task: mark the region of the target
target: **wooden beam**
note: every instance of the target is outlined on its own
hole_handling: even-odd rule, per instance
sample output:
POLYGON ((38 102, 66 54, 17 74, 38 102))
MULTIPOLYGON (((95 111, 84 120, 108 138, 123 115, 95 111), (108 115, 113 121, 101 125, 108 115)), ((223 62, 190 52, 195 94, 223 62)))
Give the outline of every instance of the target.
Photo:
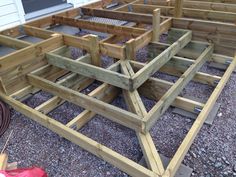
POLYGON ((184 157, 192 144, 194 140, 201 128, 205 120, 209 114, 219 96, 230 77, 236 66, 236 54, 234 58, 234 59, 224 74, 222 78, 214 90, 207 102, 195 121, 191 128, 182 142, 174 156, 167 167, 167 168, 165 172, 164 177, 173 177, 178 169, 184 157))
POLYGON ((0 35, 0 44, 4 46, 7 46, 14 49, 21 49, 27 47, 31 45, 31 43, 25 41, 10 37, 2 35, 0 35))
POLYGON ((122 20, 126 21, 139 23, 152 24, 152 19, 151 21, 152 16, 149 14, 131 13, 127 12, 109 11, 111 10, 101 9, 103 10, 99 9, 87 8, 82 7, 81 10, 84 15, 94 16, 108 18, 120 20, 122 20))
POLYGON ((118 26, 107 24, 95 22, 88 21, 80 19, 75 19, 63 17, 57 16, 52 17, 54 18, 55 23, 72 26, 78 27, 84 29, 85 29, 102 32, 104 33, 120 35, 128 36, 132 36, 136 37, 146 32, 146 30, 145 29, 137 28, 122 26, 118 26))
MULTIPOLYGON (((138 89, 141 95, 148 98, 149 99, 157 101, 159 101, 162 97, 162 96, 175 84, 164 80, 163 80, 151 77, 148 81, 147 81, 138 89), (157 91, 158 89, 158 93, 157 91)), ((196 101, 190 100, 190 99, 179 96, 178 95, 172 103, 171 102, 171 106, 172 106, 188 111, 193 113, 197 113, 196 110, 197 108, 202 109, 204 105, 205 104, 196 101)))
MULTIPOLYGON (((159 175, 161 175, 164 171, 163 163, 162 162, 149 133, 144 134, 139 132, 136 132, 137 137, 138 137, 141 148, 148 166, 151 170, 159 175)), ((124 90, 123 91, 124 97, 130 111, 139 115, 142 117, 145 117, 147 113, 146 109, 141 99, 137 90, 135 90, 132 92, 124 90)), ((130 76, 134 75, 134 71, 133 71, 131 66, 128 61, 124 61, 122 62, 121 63, 121 69, 123 73, 129 76, 130 76)))
POLYGON ((153 20, 152 24, 153 26, 153 33, 152 40, 153 42, 157 42, 159 41, 160 33, 160 19, 161 21, 160 16, 160 9, 157 9, 153 11, 153 18, 152 16, 153 20))
POLYGON ((187 31, 187 32, 169 47, 162 52, 161 54, 156 57, 136 73, 132 78, 134 80, 134 84, 133 89, 137 88, 141 85, 152 75, 157 71, 167 62, 175 55, 179 52, 180 48, 181 49, 188 44, 191 40, 192 35, 191 31, 187 31))
POLYGON ((174 15, 174 17, 179 18, 181 18, 183 15, 183 2, 184 4, 183 0, 175 0, 174 15))
POLYGON ((98 36, 94 35, 91 35, 91 33, 88 37, 90 40, 91 45, 90 46, 90 51, 92 60, 92 64, 96 66, 101 66, 100 50, 99 44, 99 40, 98 36))
POLYGON ((46 127, 52 131, 74 143, 78 145, 82 148, 88 151, 98 157, 114 165, 123 171, 127 173, 132 176, 143 177, 155 177, 156 175, 155 173, 150 170, 127 158, 99 143, 74 130, 73 130, 59 122, 33 109, 28 106, 23 104, 4 94, 0 92, 0 98, 10 105, 16 110, 20 112, 35 121, 46 127))
POLYGON ((3 155, 1 152, 0 157, 0 170, 6 170, 8 162, 8 155, 4 153, 3 155))
POLYGON ((112 120, 125 126, 135 130, 138 131, 142 131, 144 126, 142 121, 140 117, 134 114, 117 107, 103 102, 96 99, 83 94, 72 90, 68 88, 64 87, 60 85, 47 80, 31 74, 28 74, 29 83, 36 87, 42 89, 51 93, 58 96, 63 99, 78 105, 84 108, 92 111, 96 113, 104 116, 111 120, 112 120))
MULTIPOLYGON (((226 22, 235 23, 235 21, 236 13, 231 12, 215 11, 211 11, 203 9, 197 9, 187 8, 183 8, 182 11, 182 17, 185 18, 193 18, 207 20, 219 21, 226 22)), ((175 15, 175 7, 169 6, 150 5, 140 4, 133 4, 131 5, 133 12, 137 13, 141 13, 152 14, 152 11, 157 8, 161 9, 161 15, 166 16, 172 16, 176 18, 175 15)), ((119 10, 120 11, 124 11, 126 12, 128 8, 128 6, 123 9, 119 10)))
POLYGON ((235 44, 236 38, 236 25, 234 24, 225 23, 200 20, 188 19, 181 19, 173 18, 173 27, 192 30, 193 38, 193 40, 208 42, 213 42, 215 47, 214 52, 215 53, 223 55, 231 56, 232 57, 233 56, 236 49, 236 42, 235 44))
MULTIPOLYGON (((201 9, 213 11, 217 11, 232 12, 236 12, 236 4, 223 3, 219 2, 210 2, 194 0, 188 0, 183 2, 183 7, 186 8, 197 9, 201 9)), ((175 6, 175 0, 167 1, 166 0, 160 1, 146 0, 145 3, 146 4, 151 5, 168 6, 175 6)), ((143 4, 144 2, 143 0, 139 0, 139 1, 134 4, 143 4)))
POLYGON ((49 53, 47 53, 46 56, 48 60, 49 63, 60 68, 68 70, 85 76, 91 78, 104 82, 108 83, 117 87, 127 89, 127 90, 132 89, 131 81, 129 77, 124 75, 117 72, 111 71, 106 69, 81 62, 72 60, 68 58, 60 56, 55 54, 49 53))
POLYGON ((29 62, 29 60, 43 59, 44 57, 44 53, 54 49, 62 46, 62 36, 60 35, 58 35, 45 40, 38 43, 17 51, 11 54, 1 57, 0 58, 0 72, 2 72, 8 70, 8 69, 23 63, 29 62), (16 59, 17 57, 17 61, 16 59))
MULTIPOLYGON (((67 87, 77 91, 80 91, 84 89, 88 86, 94 81, 93 79, 89 79, 83 76, 73 73, 57 82, 59 84, 67 87)), ((55 96, 53 97, 47 101, 36 107, 35 110, 37 110, 45 114, 49 113, 51 111, 65 102, 66 101, 57 96, 55 96)), ((78 127, 81 126, 82 128, 83 124, 81 122, 83 121, 84 123, 90 120, 90 119, 84 117, 88 117, 88 115, 92 115, 91 111, 86 110, 83 112, 89 112, 82 116, 80 115, 73 119, 67 126, 74 126, 75 124, 79 124, 78 127), (81 117, 80 118, 80 119, 77 118, 81 117)), ((103 97, 99 95, 106 93, 106 89, 100 89, 104 87, 105 86, 99 86, 99 87, 87 95, 94 97, 98 98, 97 99, 101 97, 103 97), (102 93, 99 92, 103 91, 102 92, 102 93)), ((112 70, 116 70, 117 64, 116 62, 115 64, 111 65, 108 69, 112 70)), ((80 60, 78 61, 84 60, 85 57, 80 57, 82 58, 77 59, 77 61, 80 60)), ((105 95, 104 98, 102 98, 102 102, 103 101, 107 99, 105 95)), ((111 93, 110 96, 114 94, 112 93, 111 93)), ((113 90, 114 92, 115 94, 115 90, 113 90)))
POLYGON ((31 36, 37 37, 43 39, 47 39, 51 37, 53 36, 51 35, 57 34, 59 33, 47 30, 32 26, 27 25, 23 25, 23 29, 25 34, 31 36))
POLYGON ((213 46, 211 45, 209 45, 209 47, 205 49, 205 50, 198 58, 193 65, 190 66, 184 73, 175 83, 162 97, 153 108, 149 111, 147 116, 145 118, 146 122, 147 120, 146 129, 147 127, 146 131, 150 130, 153 125, 154 125, 156 121, 168 108, 174 100, 179 94, 182 90, 188 83, 190 81, 191 81, 195 74, 207 60, 211 57, 213 50, 213 46))
MULTIPOLYGON (((115 87, 104 83, 105 84, 103 84, 88 94, 89 96, 94 97, 102 101, 109 103, 113 101, 118 95, 120 92, 120 90, 119 89, 115 87)), ((84 110, 84 111, 79 114, 79 115, 74 118, 69 122, 65 125, 68 127, 69 127, 73 128, 76 127, 77 130, 81 128, 88 122, 96 115, 96 113, 88 110, 84 110)))
MULTIPOLYGON (((93 81, 93 79, 89 79, 84 77, 85 76, 80 76, 76 74, 72 74, 61 80, 57 83, 61 85, 62 85, 77 91, 80 91, 89 86, 93 81)), ((42 113, 47 114, 53 110, 54 109, 61 105, 66 101, 57 96, 55 96, 50 99, 36 107, 34 109, 41 112, 42 113)))

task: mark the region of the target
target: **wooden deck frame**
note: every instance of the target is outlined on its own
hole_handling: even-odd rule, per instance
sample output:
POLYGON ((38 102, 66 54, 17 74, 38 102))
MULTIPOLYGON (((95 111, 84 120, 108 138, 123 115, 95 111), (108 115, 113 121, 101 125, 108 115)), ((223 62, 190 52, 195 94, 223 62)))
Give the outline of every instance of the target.
MULTIPOLYGON (((214 53, 222 54, 225 55, 233 57, 236 49, 236 43, 235 45, 236 38, 233 36, 236 36, 236 27, 235 23, 226 23, 203 20, 196 17, 198 19, 186 18, 172 18, 171 23, 172 21, 172 27, 192 30, 193 34, 193 40, 197 40, 209 42, 213 42, 215 46, 214 49, 214 53)), ((120 11, 120 9, 128 6, 129 4, 132 5, 138 2, 139 1, 128 0, 130 1, 125 1, 117 0, 117 2, 124 5, 120 7, 115 8, 116 13, 117 12, 123 12, 125 11, 120 11)), ((147 14, 147 13, 151 15, 156 7, 150 7, 144 4, 141 4, 142 9, 146 9, 141 11, 137 14, 147 14)), ((96 8, 101 8, 99 3, 95 3, 90 5, 85 6, 85 8, 90 10, 96 8)), ((130 13, 138 13, 136 12, 127 12, 130 13)), ((106 3, 109 4, 110 0, 106 3)), ((223 1, 222 4, 224 4, 223 1)))
MULTIPOLYGON (((1 89, 0 98, 17 110, 58 134, 75 143, 97 156, 109 162, 125 172, 133 176, 151 176, 170 177, 174 176, 188 150, 234 69, 236 65, 236 54, 234 58, 213 53, 213 45, 209 43, 199 42, 199 45, 207 46, 196 59, 184 58, 175 54, 189 56, 188 47, 182 50, 192 39, 192 32, 188 31, 179 39, 171 45, 157 41, 157 37, 153 37, 153 31, 134 27, 118 27, 122 31, 112 29, 114 26, 93 23, 78 19, 72 19, 79 15, 76 9, 52 17, 48 17, 22 26, 23 31, 18 28, 3 31, 0 36, 0 42, 20 50, 0 58, 1 89), (171 105, 193 112, 201 110, 197 119, 166 169, 164 167, 149 132, 154 123, 165 111, 171 105), (77 131, 97 114, 100 114, 111 120, 134 130, 139 140, 148 168, 144 167, 133 161, 87 137, 77 131), (134 31, 133 35, 135 38, 127 42, 125 48, 112 44, 99 42, 96 36, 76 37, 69 35, 56 33, 41 27, 47 27, 55 23, 67 23, 81 27, 88 26, 91 30, 94 24, 99 24, 98 31, 112 32, 113 36, 122 34, 123 29, 134 31), (180 92, 190 80, 217 87, 205 104, 178 96, 180 92), (66 100, 76 104, 86 109, 65 125, 45 115, 65 102, 66 100), (165 45, 167 49, 149 63, 142 63, 133 60, 136 51, 151 42, 153 38, 158 45, 165 45), (33 109, 18 101, 24 97, 39 90, 45 90, 56 96, 33 109), (197 71, 207 60, 229 66, 224 75, 220 77, 197 71), (86 50, 89 54, 75 60, 60 55, 66 45, 86 50), (92 76, 101 70, 108 79, 98 78, 105 82, 87 95, 79 92, 91 84, 98 77, 92 76), (109 104, 122 90, 129 110, 129 112, 109 104), (99 54, 106 54, 120 60, 107 69, 101 68, 99 54), (150 76, 157 71, 181 77, 175 84, 150 76), (38 43, 34 44, 20 41, 18 37, 24 33, 46 39, 38 43), (151 111, 147 112, 139 95, 156 100, 156 104, 151 111), (122 75, 120 81, 131 80, 131 86, 123 86, 117 81, 114 85, 112 76, 122 75), (96 72, 90 75, 76 71, 79 69, 87 69, 96 68, 96 72), (16 84, 15 89, 10 89, 11 84, 23 79, 23 84, 16 84), (67 67, 55 67, 59 61, 66 61, 63 65, 67 67), (71 64, 76 66, 72 71, 76 73, 69 73, 66 69, 71 68, 71 64), (107 51, 116 49, 115 53, 107 51), (18 57, 23 60, 13 60, 18 57), (7 85, 10 78, 11 83, 7 85), (151 89, 155 94, 150 93, 151 89), (172 66, 173 71, 169 71, 172 66)), ((160 26, 155 25, 155 32, 159 28, 161 33, 175 27, 193 30, 193 38, 196 39, 197 34, 214 31, 220 32, 224 37, 219 37, 217 42, 213 42, 217 48, 222 44, 219 40, 224 39, 225 35, 231 35, 235 33, 235 25, 204 21, 164 17, 160 26), (191 24, 196 24, 202 27, 213 23, 213 28, 197 29, 191 24)), ((129 21, 127 12, 123 18, 118 7, 116 12, 105 10, 91 11, 87 5, 85 12, 93 16, 95 11, 100 16, 116 19, 118 18, 129 21)), ((130 12, 132 22, 149 24, 154 17, 148 14, 142 22, 136 19, 143 14, 130 12)), ((231 42, 227 47, 232 48, 225 53, 231 54, 234 49, 231 42)), ((134 1, 128 0, 130 4, 134 1)), ((202 34, 199 38, 203 39, 202 34)), ((218 49, 214 51, 223 51, 218 49)), ((192 50, 200 51, 193 48, 192 50)))
MULTIPOLYGON (((225 5, 225 3, 217 4, 216 5, 217 6, 216 10, 212 9, 210 5, 214 6, 215 4, 213 3, 208 4, 208 8, 204 5, 202 5, 206 7, 204 8, 200 8, 202 3, 195 2, 199 5, 196 5, 194 8, 190 7, 195 5, 190 2, 186 1, 186 4, 184 1, 181 6, 175 7, 174 1, 173 3, 169 3, 168 1, 154 1, 150 0, 144 1, 141 0, 137 1, 128 1, 127 5, 121 1, 119 1, 117 2, 124 5, 122 5, 115 10, 117 11, 121 11, 128 12, 131 10, 135 13, 152 13, 153 9, 160 8, 161 10, 161 14, 165 16, 169 16, 176 17, 192 18, 212 21, 219 21, 226 22, 235 23, 236 14, 235 9, 236 5, 230 4, 225 5), (221 9, 225 6, 226 7, 233 6, 231 11, 223 10, 221 9), (181 9, 181 15, 177 14, 175 14, 175 10, 177 12, 176 13, 180 11, 181 9), (174 9, 178 9, 177 11, 174 9)), ((177 2, 181 1, 183 0, 177 0, 179 1, 177 2)))

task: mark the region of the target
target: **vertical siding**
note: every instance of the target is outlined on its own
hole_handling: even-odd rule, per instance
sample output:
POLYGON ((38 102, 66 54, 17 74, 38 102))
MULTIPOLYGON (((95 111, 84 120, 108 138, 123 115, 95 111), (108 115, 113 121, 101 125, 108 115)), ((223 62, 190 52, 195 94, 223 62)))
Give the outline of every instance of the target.
POLYGON ((0 30, 2 30, 20 24, 24 22, 24 13, 23 8, 19 7, 20 4, 21 6, 20 0, 0 0, 0 30))

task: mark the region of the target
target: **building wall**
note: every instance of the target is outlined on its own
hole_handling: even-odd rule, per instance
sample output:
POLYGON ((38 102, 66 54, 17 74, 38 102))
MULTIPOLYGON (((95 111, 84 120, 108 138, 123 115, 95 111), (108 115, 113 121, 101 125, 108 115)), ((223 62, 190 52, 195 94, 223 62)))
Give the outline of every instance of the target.
POLYGON ((21 24, 25 22, 24 15, 24 11, 20 0, 0 0, 0 30, 1 30, 15 26, 21 24))
MULTIPOLYGON (((25 23, 25 14, 21 0, 0 0, 0 31, 17 25, 25 23)), ((67 0, 67 2, 73 4, 74 7, 78 7, 85 4, 97 1, 98 0, 67 0)))

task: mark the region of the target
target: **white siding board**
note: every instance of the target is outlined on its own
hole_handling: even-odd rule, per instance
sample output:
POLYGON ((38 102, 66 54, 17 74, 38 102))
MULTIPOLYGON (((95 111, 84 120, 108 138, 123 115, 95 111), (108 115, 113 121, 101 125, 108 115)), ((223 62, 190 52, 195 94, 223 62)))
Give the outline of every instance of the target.
POLYGON ((14 1, 12 0, 0 0, 0 6, 6 6, 4 5, 14 4, 14 1))
POLYGON ((19 21, 19 17, 17 12, 3 16, 0 17, 0 26, 2 26, 12 23, 19 21))
POLYGON ((0 17, 10 14, 15 13, 17 13, 17 9, 15 5, 13 4, 7 4, 9 5, 0 6, 0 17))

